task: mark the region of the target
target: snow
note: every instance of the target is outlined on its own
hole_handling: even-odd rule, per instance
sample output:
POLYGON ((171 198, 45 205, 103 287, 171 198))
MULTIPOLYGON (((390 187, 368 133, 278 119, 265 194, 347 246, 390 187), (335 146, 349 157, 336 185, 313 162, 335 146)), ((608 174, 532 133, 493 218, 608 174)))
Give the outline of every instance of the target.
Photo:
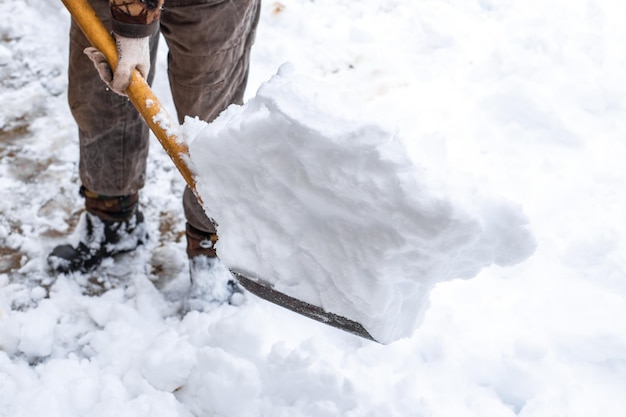
POLYGON ((279 291, 360 323, 378 341, 387 343, 412 335, 426 310, 429 293, 437 283, 460 278, 471 278, 489 264, 510 265, 526 259, 535 248, 521 210, 499 201, 489 201, 474 191, 465 205, 453 201, 454 197, 429 190, 429 174, 411 162, 400 139, 373 124, 338 118, 331 109, 346 92, 330 98, 319 93, 332 87, 295 74, 292 66, 286 65, 244 106, 233 106, 210 125, 192 119, 185 123, 184 129, 205 210, 217 221, 220 239, 217 245, 219 256, 229 267, 270 283, 279 291))
MULTIPOLYGON (((240 306, 213 306, 183 314, 177 296, 188 288, 180 199, 183 181, 155 140, 151 152, 147 183, 140 200, 151 238, 144 248, 105 265, 99 274, 53 278, 45 269, 45 255, 72 232, 80 220, 77 171, 77 135, 65 98, 68 15, 56 1, 1 2, 0 38, 0 222, 0 415, 5 416, 381 416, 623 416, 626 411, 626 284, 623 162, 626 158, 623 65, 626 54, 620 1, 489 1, 366 0, 287 0, 265 3, 253 54, 247 104, 230 109, 204 133, 226 131, 252 142, 247 129, 266 127, 265 133, 281 132, 288 120, 293 133, 306 133, 321 144, 301 143, 311 156, 327 151, 356 131, 363 140, 350 149, 393 149, 383 169, 416 168, 421 176, 407 175, 403 184, 423 187, 416 195, 382 187, 384 196, 405 197, 411 204, 441 202, 449 211, 427 211, 445 217, 454 212, 455 224, 444 232, 480 231, 485 240, 469 240, 466 249, 494 248, 495 252, 456 258, 445 276, 433 274, 427 304, 416 329, 403 315, 382 315, 407 326, 385 337, 398 340, 386 345, 375 344, 296 315, 249 295, 240 306), (461 263, 477 261, 471 273, 461 276, 461 263), (533 236, 537 247, 531 255, 526 237, 533 236), (286 105, 299 98, 310 107, 286 105), (237 120, 240 113, 251 116, 247 122, 237 120), (505 242, 522 242, 519 247, 506 247, 505 242), (529 232, 508 236, 511 229, 529 232)), ((247 242, 275 256, 306 242, 287 232, 269 240, 264 236, 242 236, 226 217, 220 224, 223 248, 235 262, 261 262, 247 242), (242 243, 241 253, 227 246, 242 243)), ((162 45, 155 90, 169 106, 165 64, 166 45, 162 45)), ((433 261, 440 263, 452 248, 424 239, 433 261)), ((369 191, 395 177, 377 178, 375 169, 362 171, 369 191)), ((298 139, 282 135, 257 142, 260 148, 298 139)), ((353 178, 359 153, 347 153, 347 178, 353 178)), ((224 212, 221 199, 204 198, 207 209, 224 212)), ((339 166, 329 158, 319 179, 337 192, 323 177, 339 166)), ((355 192, 347 197, 372 205, 373 199, 355 192)), ((360 238, 350 250, 372 251, 360 238)), ((289 264, 263 266, 268 275, 289 264)), ((386 259, 373 264, 388 276, 386 259)), ((410 228, 398 228, 401 238, 411 237, 410 228)), ((283 226, 268 219, 269 233, 283 226)), ((311 157, 303 169, 323 163, 311 157)), ((368 219, 355 210, 354 222, 368 219)), ((370 300, 386 307, 390 299, 370 300)), ((226 165, 222 159, 214 158, 214 167, 226 165)), ((375 216, 364 227, 376 227, 375 216)))

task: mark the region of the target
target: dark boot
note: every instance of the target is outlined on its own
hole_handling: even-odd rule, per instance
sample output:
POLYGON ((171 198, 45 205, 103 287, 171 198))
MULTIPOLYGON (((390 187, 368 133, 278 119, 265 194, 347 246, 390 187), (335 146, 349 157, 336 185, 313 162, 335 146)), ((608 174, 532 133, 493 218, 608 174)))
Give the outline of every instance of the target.
POLYGON ((55 247, 48 258, 48 262, 53 271, 60 273, 79 272, 88 272, 99 266, 103 260, 121 253, 132 251, 145 242, 147 238, 143 215, 137 208, 138 194, 116 197, 102 196, 81 188, 81 193, 85 198, 86 211, 81 222, 82 228, 78 243, 74 246, 66 244, 55 247))
POLYGON ((191 287, 186 300, 186 311, 207 311, 218 305, 226 303, 239 305, 244 301, 243 291, 228 269, 222 264, 217 256, 215 248, 218 238, 216 233, 203 232, 187 223, 186 231, 187 241, 187 253, 189 260, 191 287))
POLYGON ((218 240, 218 236, 217 233, 205 232, 193 227, 188 223, 186 224, 187 254, 190 260, 198 256, 204 256, 210 258, 216 258, 217 256, 215 246, 218 240))

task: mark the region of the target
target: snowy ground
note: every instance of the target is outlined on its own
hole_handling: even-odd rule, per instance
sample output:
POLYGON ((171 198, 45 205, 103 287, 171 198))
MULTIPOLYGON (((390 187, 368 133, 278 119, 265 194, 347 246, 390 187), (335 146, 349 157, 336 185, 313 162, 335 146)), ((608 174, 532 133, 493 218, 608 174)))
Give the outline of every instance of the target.
MULTIPOLYGON (((168 300, 158 288, 183 286, 186 275, 180 195, 183 182, 155 141, 152 147, 148 181, 141 202, 153 240, 143 249, 106 266, 100 275, 53 278, 45 271, 45 255, 73 229, 79 217, 76 132, 65 101, 68 15, 52 0, 2 0, 0 30, 0 343, 0 416, 8 416, 433 416, 623 416, 626 412, 626 241, 626 180, 621 176, 626 155, 625 81, 626 37, 619 0, 529 0, 519 4, 503 0, 334 0, 265 2, 253 57, 249 97, 285 62, 345 93, 341 116, 370 121, 403 137, 412 159, 448 190, 478 187, 481 194, 521 204, 538 245, 532 257, 514 267, 486 267, 474 279, 441 283, 432 292, 424 321, 412 336, 383 347, 323 326, 251 297, 241 307, 226 306, 180 316, 177 303, 168 300)), ((163 49, 154 91, 168 101, 163 49)))

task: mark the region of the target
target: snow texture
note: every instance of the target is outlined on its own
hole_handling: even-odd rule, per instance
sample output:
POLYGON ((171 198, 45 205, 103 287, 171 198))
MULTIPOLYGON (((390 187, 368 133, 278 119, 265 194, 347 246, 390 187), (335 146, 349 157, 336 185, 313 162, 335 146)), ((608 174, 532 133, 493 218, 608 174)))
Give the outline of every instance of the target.
POLYGON ((339 102, 341 96, 325 97, 319 91, 331 91, 331 86, 293 73, 293 66, 285 65, 244 107, 232 106, 210 125, 191 119, 182 127, 197 175, 196 182, 207 212, 219 225, 218 254, 229 267, 272 284, 279 291, 360 323, 378 341, 388 343, 411 335, 423 317, 430 292, 437 283, 460 278, 473 278, 482 268, 495 263, 506 267, 526 259, 535 247, 520 208, 473 193, 470 207, 466 207, 438 190, 433 192, 427 182, 430 176, 411 162, 400 139, 374 124, 338 118, 324 101, 339 102))
MULTIPOLYGON (((241 306, 207 304, 186 314, 182 297, 190 288, 181 203, 183 180, 155 139, 152 147, 146 181, 140 200, 150 238, 139 250, 107 262, 97 273, 54 277, 46 267, 45 256, 74 233, 82 215, 77 172, 77 131, 67 106, 67 35, 70 19, 59 2, 48 0, 0 0, 0 245, 0 416, 97 417, 310 417, 479 417, 623 417, 626 413, 626 242, 624 161, 626 157, 626 94, 623 2, 616 0, 360 0, 286 0, 264 2, 252 60, 246 106, 229 109, 214 128, 252 141, 237 114, 250 114, 249 124, 277 134, 290 129, 321 142, 301 144, 309 156, 322 151, 329 160, 320 173, 303 171, 311 161, 292 159, 299 152, 282 149, 286 157, 254 162, 244 173, 274 160, 282 170, 288 161, 298 162, 289 181, 315 180, 334 190, 326 178, 344 166, 328 155, 329 148, 359 132, 345 158, 347 180, 353 177, 361 149, 390 149, 386 159, 369 159, 360 190, 391 183, 395 176, 366 183, 379 170, 409 168, 402 184, 423 186, 415 194, 384 188, 383 195, 411 199, 397 210, 407 217, 414 203, 439 204, 447 210, 426 210, 435 219, 454 219, 449 228, 433 228, 439 238, 476 230, 485 240, 472 240, 465 234, 443 246, 421 246, 436 264, 455 246, 466 251, 493 247, 495 253, 481 253, 472 279, 438 282, 430 292, 421 324, 406 337, 382 346, 293 314, 248 294, 241 306), (507 235, 506 230, 530 231, 536 242, 535 253, 520 263, 523 248, 506 247, 507 242, 527 242, 524 235, 507 235), (298 98, 312 106, 295 109, 287 105, 298 98), (521 254, 519 259, 496 258, 495 254, 521 254)), ((279 237, 246 236, 246 241, 259 241, 257 252, 244 245, 239 262, 255 262, 266 251, 279 255, 305 243, 290 233, 279 237)), ((167 82, 165 43, 161 43, 154 89, 173 115, 167 82)), ((453 258, 456 266, 433 278, 452 277, 469 258, 453 258)), ((281 135, 256 145, 282 145, 298 139, 281 135)), ((420 228, 396 231, 401 239, 413 238, 420 228)), ((377 256, 376 268, 386 269, 394 259, 377 256)), ((372 207, 372 197, 356 193, 352 197, 372 207)), ((307 275, 307 285, 319 285, 319 276, 307 275)), ((372 216, 365 226, 374 228, 382 219, 372 216)), ((288 224, 268 222, 269 233, 288 224)), ((359 235, 356 250, 370 251, 359 235)), ((220 280, 231 277, 222 266, 220 280)))

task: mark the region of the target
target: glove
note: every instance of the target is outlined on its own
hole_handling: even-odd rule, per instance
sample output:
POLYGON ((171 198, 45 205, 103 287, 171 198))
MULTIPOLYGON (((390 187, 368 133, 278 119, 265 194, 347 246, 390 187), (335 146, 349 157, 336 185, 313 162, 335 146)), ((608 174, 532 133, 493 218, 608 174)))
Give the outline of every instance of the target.
POLYGON ((119 95, 126 96, 125 92, 130 82, 133 70, 137 69, 143 78, 146 78, 150 69, 150 58, 149 37, 131 38, 115 35, 119 58, 116 70, 113 72, 106 58, 102 52, 96 48, 92 47, 88 47, 83 51, 93 63, 100 77, 109 87, 112 90, 119 95))

